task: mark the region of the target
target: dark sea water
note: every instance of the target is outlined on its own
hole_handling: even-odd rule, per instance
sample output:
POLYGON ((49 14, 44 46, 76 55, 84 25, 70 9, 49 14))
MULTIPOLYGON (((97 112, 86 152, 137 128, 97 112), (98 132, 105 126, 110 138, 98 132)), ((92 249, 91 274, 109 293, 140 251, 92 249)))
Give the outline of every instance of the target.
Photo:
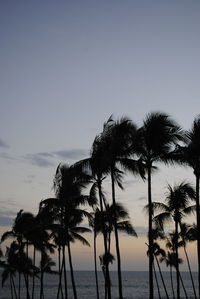
MULTIPOLYGON (((128 271, 123 271, 123 289, 124 299, 129 299, 133 298, 138 299, 144 299, 148 298, 148 272, 128 271)), ((77 289, 78 299, 96 299, 96 295, 95 282, 94 272, 90 271, 75 271, 75 277, 77 289)), ((45 275, 44 299, 56 299, 57 294, 58 276, 56 275, 45 275)), ((186 271, 181 273, 184 284, 187 291, 188 298, 194 298, 190 277, 186 271)), ((112 288, 112 299, 118 298, 117 279, 117 272, 111 272, 112 288)), ((3 289, 0 285, 0 299, 11 299, 11 295, 9 283, 6 283, 3 289)), ((102 273, 98 271, 99 279, 100 298, 104 299, 104 283, 102 273)), ((170 298, 174 299, 173 298, 171 290, 170 277, 168 272, 164 272, 164 276, 170 298)), ((73 299, 72 286, 71 287, 70 276, 68 272, 69 294, 68 299, 73 299)), ((39 281, 37 278, 36 283, 35 298, 39 299, 39 281)), ((160 280, 159 281, 161 296, 162 299, 166 298, 162 284, 160 280)), ((155 291, 155 299, 159 298, 156 285, 156 283, 154 287, 155 291)), ((26 299, 25 288, 23 288, 21 299, 26 299)), ((186 298, 183 291, 181 286, 181 298, 186 298)), ((196 285, 197 279, 197 273, 193 273, 196 285)), ((174 276, 174 286, 175 284, 175 274, 174 276)), ((31 290, 31 282, 30 284, 30 292, 31 290)))

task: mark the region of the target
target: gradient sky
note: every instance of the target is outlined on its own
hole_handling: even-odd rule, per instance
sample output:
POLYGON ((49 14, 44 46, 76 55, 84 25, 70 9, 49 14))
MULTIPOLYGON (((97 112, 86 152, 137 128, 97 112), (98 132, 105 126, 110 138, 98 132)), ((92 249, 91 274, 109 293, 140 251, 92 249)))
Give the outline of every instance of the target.
MULTIPOLYGON (((189 129, 195 116, 200 113, 200 2, 192 0, 163 1, 135 0, 68 1, 36 0, 32 1, 20 0, 16 1, 0 0, 0 7, 0 166, 0 230, 4 231, 12 223, 12 219, 20 209, 36 212, 40 200, 52 196, 52 182, 57 164, 61 161, 72 163, 87 156, 95 135, 101 132, 103 124, 112 113, 117 119, 125 114, 140 126, 146 114, 152 111, 163 111, 170 114, 184 129, 189 129)), ((127 177, 125 185, 126 191, 117 193, 118 199, 123 201, 130 212, 135 228, 142 235, 146 230, 147 220, 142 210, 147 198, 146 184, 135 178, 127 177)), ((184 178, 194 181, 191 171, 179 168, 171 170, 164 168, 153 177, 154 200, 163 200, 166 183, 173 183, 184 178)), ((146 263, 144 239, 129 241, 124 237, 124 244, 132 244, 123 248, 124 269, 146 270, 146 263), (141 259, 137 257, 143 245, 141 259)), ((81 269, 92 268, 91 249, 81 249, 81 254, 88 253, 87 259, 76 253, 76 268, 81 269)), ((192 265, 195 269, 195 258, 192 265)))

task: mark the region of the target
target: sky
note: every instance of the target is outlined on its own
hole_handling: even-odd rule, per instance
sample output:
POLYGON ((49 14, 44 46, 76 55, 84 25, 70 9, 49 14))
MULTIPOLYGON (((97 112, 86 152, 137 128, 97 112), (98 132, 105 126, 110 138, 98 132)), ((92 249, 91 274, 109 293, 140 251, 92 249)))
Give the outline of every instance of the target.
MULTIPOLYGON (((62 0, 24 1, 0 0, 0 153, 0 233, 8 229, 17 213, 20 209, 36 213, 40 201, 53 195, 52 184, 57 164, 61 162, 73 163, 88 156, 94 137, 102 131, 103 123, 112 115, 117 119, 126 115, 140 127, 147 113, 154 111, 165 111, 186 130, 190 128, 195 117, 199 114, 200 84, 200 2, 196 0, 189 1, 183 0, 172 1, 138 0, 66 1, 62 0)), ((142 210, 147 201, 147 188, 146 183, 137 178, 128 176, 124 181, 125 191, 117 190, 117 197, 129 210, 133 224, 141 238, 131 240, 125 236, 121 237, 123 269, 130 270, 147 270, 145 239, 147 219, 142 210)), ((153 176, 153 200, 163 200, 167 184, 187 179, 194 183, 194 179, 191 170, 178 167, 171 169, 160 166, 160 171, 153 176)), ((74 248, 75 269, 93 269, 92 248, 84 248, 76 244, 74 248)), ((193 270, 196 265, 195 249, 191 248, 193 270)), ((101 252, 101 245, 99 240, 99 255, 101 252)), ((106 193, 110 198, 110 189, 106 193)))

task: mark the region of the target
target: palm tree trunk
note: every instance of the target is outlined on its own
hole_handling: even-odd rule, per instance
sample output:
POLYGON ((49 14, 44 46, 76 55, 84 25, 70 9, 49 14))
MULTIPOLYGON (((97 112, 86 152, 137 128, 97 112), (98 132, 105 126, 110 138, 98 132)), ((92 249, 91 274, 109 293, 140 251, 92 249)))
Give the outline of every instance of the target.
MULTIPOLYGON (((107 293, 108 295, 108 299, 111 299, 111 288, 110 281, 109 266, 107 261, 105 267, 106 267, 105 276, 105 299, 107 299, 107 293)), ((101 184, 101 180, 99 177, 97 181, 98 187, 99 196, 100 206, 100 210, 102 214, 103 212, 103 202, 102 197, 101 184)), ((105 224, 103 221, 102 226, 103 231, 104 247, 105 253, 107 256, 108 252, 107 243, 107 238, 105 228, 105 224)))
POLYGON ((74 299, 77 299, 77 295, 75 282, 73 268, 72 261, 71 252, 70 243, 68 240, 67 245, 68 251, 69 263, 71 275, 72 286, 73 288, 74 299))
POLYGON ((154 298, 153 279, 153 244, 152 225, 152 218, 153 212, 152 207, 152 203, 151 184, 151 162, 149 162, 148 165, 148 197, 149 215, 149 229, 148 234, 149 252, 149 299, 153 299, 154 298))
POLYGON ((56 298, 58 299, 59 297, 60 291, 61 293, 61 298, 63 299, 62 284, 62 276, 63 262, 62 264, 62 268, 61 265, 61 247, 59 244, 58 249, 58 256, 59 272, 59 282, 57 296, 56 298))
POLYGON ((156 255, 155 257, 159 271, 163 286, 165 291, 166 297, 168 299, 169 299, 169 297, 166 286, 164 280, 160 266, 156 255))
MULTIPOLYGON (((27 283, 27 299, 29 298, 29 278, 28 271, 26 275, 27 283)), ((28 264, 28 241, 26 241, 26 248, 27 262, 27 266, 28 264)))
POLYGON ((43 274, 44 276, 43 267, 43 253, 41 250, 41 265, 40 280, 40 299, 44 298, 43 297, 43 274))
POLYGON ((19 271, 19 273, 18 276, 19 274, 18 279, 18 298, 20 298, 21 293, 20 295, 21 291, 21 274, 19 271))
POLYGON ((170 275, 171 285, 172 289, 173 299, 175 299, 174 285, 173 282, 172 271, 172 267, 170 264, 170 275))
POLYGON ((188 299, 187 293, 182 279, 180 272, 179 271, 179 275, 182 286, 185 294, 186 299, 188 299))
POLYGON ((96 252, 96 233, 94 230, 94 259, 95 273, 96 289, 97 299, 99 299, 99 291, 98 280, 97 267, 96 252))
POLYGON ((116 203, 115 198, 115 191, 114 174, 112 167, 111 169, 111 174, 112 192, 112 196, 114 211, 114 230, 115 234, 116 248, 117 261, 118 271, 118 283, 119 295, 119 299, 123 299, 122 288, 122 284, 121 267, 121 261, 119 245, 119 240, 118 235, 117 224, 115 210, 116 203))
POLYGON ((170 264, 170 276, 172 291, 173 295, 173 299, 175 299, 175 295, 173 283, 172 271, 172 267, 170 264))
POLYGON ((11 298, 14 299, 13 296, 13 287, 12 283, 11 274, 9 275, 10 281, 10 286, 11 294, 11 298))
POLYGON ((179 277, 180 277, 179 273, 179 269, 178 254, 178 221, 175 221, 175 246, 176 262, 176 272, 177 288, 177 299, 180 299, 180 284, 179 277))
POLYGON ((11 276, 11 280, 14 292, 15 296, 16 299, 17 299, 17 294, 14 280, 12 274, 11 276))
POLYGON ((65 292, 65 299, 69 298, 68 297, 67 284, 67 280, 66 265, 65 251, 65 247, 63 244, 62 248, 63 262, 64 277, 65 292))
POLYGON ((30 296, 28 286, 27 276, 24 272, 24 278, 26 289, 26 295, 27 299, 30 299, 30 296))
POLYGON ((184 250, 187 262, 190 275, 193 289, 195 299, 197 299, 197 297, 195 287, 193 278, 190 264, 189 259, 185 246, 184 245, 184 250))
MULTIPOLYGON (((35 273, 33 273, 32 286, 32 299, 34 299, 35 284, 35 273)), ((35 262, 36 250, 34 245, 33 259, 33 264, 35 267, 35 262)))
POLYGON ((155 266, 153 263, 153 267, 155 279, 157 287, 159 299, 161 299, 161 297, 159 285, 157 276, 155 266))
POLYGON ((199 174, 195 174, 196 178, 196 213, 197 229, 197 248, 198 264, 198 289, 199 299, 200 297, 200 233, 199 235, 200 227, 200 211, 199 194, 199 182, 200 178, 199 174))

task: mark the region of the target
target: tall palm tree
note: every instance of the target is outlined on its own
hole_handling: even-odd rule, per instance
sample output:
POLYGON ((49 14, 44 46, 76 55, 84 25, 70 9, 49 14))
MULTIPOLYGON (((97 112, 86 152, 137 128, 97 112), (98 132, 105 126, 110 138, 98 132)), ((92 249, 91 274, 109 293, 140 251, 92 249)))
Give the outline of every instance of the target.
MULTIPOLYGON (((114 208, 116 204, 115 186, 116 184, 123 189, 122 180, 123 170, 129 171, 134 174, 143 174, 142 168, 140 163, 132 159, 132 156, 134 152, 133 141, 135 140, 136 132, 136 126, 128 118, 124 117, 119 120, 115 121, 111 118, 104 124, 104 128, 101 136, 102 142, 104 145, 104 160, 107 166, 110 173, 111 180, 112 196, 112 203, 114 208)), ((117 261, 118 276, 118 280, 119 298, 122 299, 123 297, 122 287, 121 264, 120 248, 119 243, 119 239, 117 225, 117 217, 114 211, 114 227, 115 241, 117 261)))
POLYGON ((153 299, 153 245, 152 222, 153 213, 152 204, 152 191, 151 186, 152 172, 155 168, 154 164, 157 162, 163 162, 167 164, 171 161, 171 157, 170 153, 172 149, 172 147, 177 141, 182 140, 182 136, 180 127, 166 114, 157 112, 155 112, 147 115, 142 127, 138 131, 138 136, 137 140, 136 145, 137 152, 141 160, 146 166, 147 170, 148 188, 148 203, 149 207, 148 224, 149 228, 148 235, 148 240, 150 252, 149 253, 149 298, 153 299))
MULTIPOLYGON (((90 198, 97 198, 96 194, 98 194, 98 205, 100 209, 100 214, 104 215, 103 214, 106 208, 106 202, 103 191, 102 184, 103 180, 106 178, 109 173, 109 169, 106 156, 106 150, 105 152, 106 145, 105 141, 102 137, 102 134, 98 134, 94 139, 90 153, 90 157, 82 160, 76 163, 75 163, 74 167, 80 169, 87 172, 90 176, 93 183, 90 192, 90 198)), ((105 263, 105 274, 106 278, 105 289, 105 298, 111 299, 111 288, 110 284, 109 265, 105 263)), ((102 217, 100 217, 100 225, 102 229, 103 234, 104 250, 104 254, 107 255, 108 254, 107 239, 105 224, 102 217)))
POLYGON ((180 299, 180 288, 179 279, 180 275, 179 271, 178 254, 178 245, 179 231, 182 220, 182 218, 190 212, 191 212, 191 200, 195 200, 195 192, 192 186, 189 183, 183 182, 176 185, 172 188, 169 184, 168 187, 168 191, 166 195, 165 203, 160 203, 156 202, 152 203, 152 208, 153 206, 154 211, 161 211, 161 213, 155 216, 153 220, 154 220, 155 224, 163 229, 165 223, 170 221, 174 221, 175 229, 174 238, 174 242, 176 258, 176 268, 177 290, 177 298, 180 299))
MULTIPOLYGON (((192 127, 190 131, 186 132, 187 139, 185 141, 185 146, 177 146, 177 147, 174 153, 175 159, 177 159, 181 164, 186 165, 187 165, 193 169, 193 172, 195 176, 196 182, 196 214, 197 230, 200 231, 200 197, 199 193, 200 179, 200 116, 198 116, 193 122, 192 127)), ((197 240, 197 246, 198 268, 198 281, 199 299, 200 297, 200 236, 198 233, 197 240)))

